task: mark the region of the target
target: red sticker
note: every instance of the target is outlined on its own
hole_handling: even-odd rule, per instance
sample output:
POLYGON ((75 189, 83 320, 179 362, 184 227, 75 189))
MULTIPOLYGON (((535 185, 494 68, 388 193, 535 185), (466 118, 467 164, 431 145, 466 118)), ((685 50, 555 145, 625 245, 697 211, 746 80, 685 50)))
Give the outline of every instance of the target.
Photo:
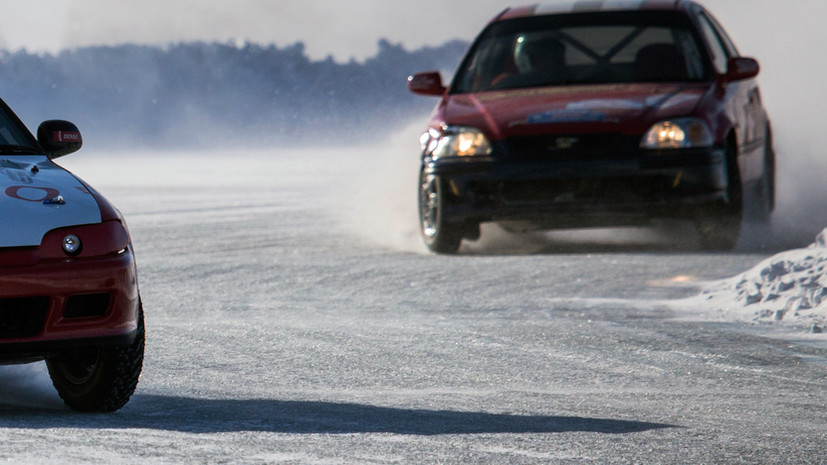
POLYGON ((20 200, 31 202, 42 202, 45 200, 55 198, 61 194, 57 189, 50 188, 23 186, 12 186, 5 189, 5 194, 9 197, 20 200))
POLYGON ((54 141, 57 142, 81 142, 81 133, 74 131, 56 131, 53 133, 54 141))

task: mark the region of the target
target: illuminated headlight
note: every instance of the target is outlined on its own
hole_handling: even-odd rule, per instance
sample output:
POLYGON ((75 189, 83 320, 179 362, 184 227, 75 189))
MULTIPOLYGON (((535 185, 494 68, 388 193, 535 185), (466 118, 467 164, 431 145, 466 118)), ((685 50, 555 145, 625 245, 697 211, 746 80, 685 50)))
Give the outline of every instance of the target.
POLYGON ((492 148, 488 140, 482 132, 476 128, 464 127, 448 127, 443 134, 432 143, 433 149, 430 155, 435 159, 450 157, 462 157, 487 156, 492 153, 492 148))
POLYGON ((71 256, 75 256, 79 254, 82 248, 82 243, 79 237, 73 234, 69 234, 63 238, 62 245, 63 250, 67 255, 71 256))
POLYGON ((675 149, 688 148, 709 147, 713 145, 713 139, 710 130, 706 123, 699 119, 693 118, 681 118, 662 121, 654 125, 646 134, 643 138, 641 144, 641 148, 648 149, 675 149))

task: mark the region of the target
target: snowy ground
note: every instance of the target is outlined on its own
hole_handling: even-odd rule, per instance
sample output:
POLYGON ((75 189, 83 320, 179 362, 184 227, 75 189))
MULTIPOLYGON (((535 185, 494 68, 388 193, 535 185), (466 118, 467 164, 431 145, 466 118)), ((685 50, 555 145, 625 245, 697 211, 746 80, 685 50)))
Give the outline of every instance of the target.
POLYGON ((696 298, 688 299, 683 308, 688 312, 697 312, 700 316, 718 320, 747 321, 765 325, 786 326, 791 330, 805 329, 827 341, 827 336, 822 336, 827 322, 827 245, 827 230, 819 234, 814 243, 808 247, 781 252, 763 261, 753 268, 732 278, 705 285, 702 293, 696 298))
MULTIPOLYGON (((651 244, 658 238, 635 232, 612 243, 600 232, 586 241, 565 235, 506 237, 493 230, 460 257, 437 257, 424 252, 415 231, 415 158, 387 157, 384 150, 328 150, 245 153, 182 153, 74 154, 63 163, 101 190, 125 212, 137 251, 148 330, 146 366, 137 393, 124 409, 112 415, 77 415, 65 409, 52 389, 42 364, 0 368, 0 463, 217 463, 354 464, 377 463, 821 463, 827 446, 824 417, 827 400, 827 347, 804 326, 786 326, 794 317, 759 325, 741 321, 765 304, 738 300, 742 272, 747 281, 779 283, 785 306, 794 289, 806 287, 791 264, 785 276, 767 259, 781 250, 745 247, 737 253, 705 254, 651 244), (762 268, 777 271, 760 279, 762 268), (785 335, 766 328, 785 327, 785 335)), ((799 250, 790 262, 808 254, 799 250)))

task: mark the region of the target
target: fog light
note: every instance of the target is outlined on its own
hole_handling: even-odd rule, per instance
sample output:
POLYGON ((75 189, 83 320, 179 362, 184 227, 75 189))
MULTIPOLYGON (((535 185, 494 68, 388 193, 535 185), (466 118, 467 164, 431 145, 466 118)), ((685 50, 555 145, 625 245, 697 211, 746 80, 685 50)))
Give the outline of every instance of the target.
POLYGON ((68 234, 70 235, 65 236, 62 242, 62 246, 63 250, 67 255, 71 256, 75 256, 80 253, 82 247, 82 243, 79 237, 73 234, 68 234))

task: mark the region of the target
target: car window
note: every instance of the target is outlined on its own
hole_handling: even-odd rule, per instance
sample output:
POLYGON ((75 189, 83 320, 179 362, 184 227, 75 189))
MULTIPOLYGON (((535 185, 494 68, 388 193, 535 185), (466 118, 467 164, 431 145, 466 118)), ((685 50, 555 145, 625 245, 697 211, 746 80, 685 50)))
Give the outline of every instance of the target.
POLYGON ((700 13, 709 23, 711 25, 726 49, 730 57, 736 57, 740 55, 733 41, 721 25, 712 14, 702 8, 702 7, 698 6, 700 13))
POLYGON ((715 68, 718 73, 723 74, 727 72, 730 53, 707 15, 702 13, 698 16, 701 32, 704 36, 709 46, 712 61, 715 68))
POLYGON ((606 83, 700 81, 709 79, 697 38, 687 20, 649 16, 629 15, 578 15, 563 22, 555 17, 505 21, 488 29, 477 42, 459 70, 453 92, 478 92, 491 90, 540 86, 606 83))
POLYGON ((17 119, 0 110, 0 154, 35 154, 40 153, 40 149, 33 145, 31 136, 26 129, 21 127, 17 119))

